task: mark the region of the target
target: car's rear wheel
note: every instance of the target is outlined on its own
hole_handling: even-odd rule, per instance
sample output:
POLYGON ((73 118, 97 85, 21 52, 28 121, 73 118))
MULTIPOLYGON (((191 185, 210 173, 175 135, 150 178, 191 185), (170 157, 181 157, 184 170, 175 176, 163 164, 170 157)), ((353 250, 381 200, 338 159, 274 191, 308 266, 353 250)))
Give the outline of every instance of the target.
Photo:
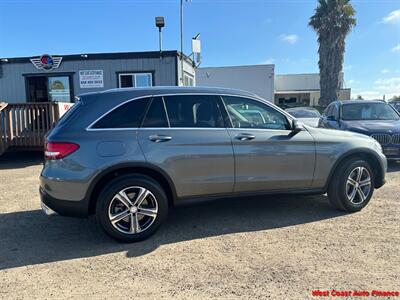
POLYGON ((96 216, 98 221, 107 234, 118 240, 126 242, 133 242, 145 239, 154 233, 158 228, 166 217, 168 212, 168 202, 165 193, 161 187, 157 182, 146 176, 135 175, 133 176, 126 176, 115 179, 106 186, 101 193, 97 203, 96 212, 96 216))
POLYGON ((334 174, 328 189, 328 195, 331 205, 338 209, 353 212, 359 211, 365 207, 369 203, 374 191, 374 175, 371 167, 368 162, 361 159, 357 159, 353 160, 347 160, 341 164, 339 166, 334 174))

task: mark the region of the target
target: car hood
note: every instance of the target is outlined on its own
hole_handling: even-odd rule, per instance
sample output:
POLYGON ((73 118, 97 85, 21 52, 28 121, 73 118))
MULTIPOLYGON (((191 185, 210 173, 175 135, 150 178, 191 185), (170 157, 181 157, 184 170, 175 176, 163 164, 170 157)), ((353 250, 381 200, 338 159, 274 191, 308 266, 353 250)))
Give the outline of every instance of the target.
POLYGON ((319 118, 297 118, 298 121, 306 125, 314 127, 318 127, 319 122, 319 118))
POLYGON ((400 133, 400 120, 362 120, 358 121, 342 121, 343 129, 369 135, 375 133, 389 133, 391 134, 396 133, 400 133))
POLYGON ((374 140, 368 136, 365 135, 365 134, 349 131, 338 130, 334 129, 316 128, 309 126, 305 125, 304 127, 313 135, 315 134, 322 135, 327 135, 330 137, 334 137, 343 138, 343 137, 352 139, 357 138, 374 140))

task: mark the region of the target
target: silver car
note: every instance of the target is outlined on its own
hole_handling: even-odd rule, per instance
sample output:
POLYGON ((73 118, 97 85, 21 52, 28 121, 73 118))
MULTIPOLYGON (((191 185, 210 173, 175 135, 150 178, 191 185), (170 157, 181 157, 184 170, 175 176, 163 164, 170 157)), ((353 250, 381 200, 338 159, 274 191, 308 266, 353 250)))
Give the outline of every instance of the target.
POLYGON ((86 216, 95 214, 103 229, 113 238, 123 241, 136 241, 146 238, 156 231, 173 206, 198 200, 279 193, 327 194, 333 207, 350 212, 359 211, 368 204, 375 189, 384 185, 387 163, 379 143, 369 137, 355 133, 308 127, 300 124, 289 114, 267 101, 251 93, 236 90, 213 88, 161 88, 122 89, 82 95, 48 135, 45 153, 46 161, 40 177, 40 190, 42 205, 45 212, 69 216, 86 216))
POLYGON ((317 109, 310 107, 297 107, 293 108, 289 108, 284 110, 294 117, 304 124, 310 126, 315 127, 319 127, 319 123, 321 115, 317 109))

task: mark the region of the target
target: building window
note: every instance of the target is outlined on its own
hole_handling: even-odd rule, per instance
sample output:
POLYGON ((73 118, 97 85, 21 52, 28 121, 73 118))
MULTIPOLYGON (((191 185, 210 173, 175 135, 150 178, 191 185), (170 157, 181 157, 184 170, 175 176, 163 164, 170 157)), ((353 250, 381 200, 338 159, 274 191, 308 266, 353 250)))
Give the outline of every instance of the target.
POLYGON ((119 86, 120 88, 133 87, 147 87, 152 86, 152 74, 150 73, 120 73, 119 76, 119 86))
POLYGON ((184 76, 184 86, 194 86, 194 77, 192 75, 185 73, 184 76))

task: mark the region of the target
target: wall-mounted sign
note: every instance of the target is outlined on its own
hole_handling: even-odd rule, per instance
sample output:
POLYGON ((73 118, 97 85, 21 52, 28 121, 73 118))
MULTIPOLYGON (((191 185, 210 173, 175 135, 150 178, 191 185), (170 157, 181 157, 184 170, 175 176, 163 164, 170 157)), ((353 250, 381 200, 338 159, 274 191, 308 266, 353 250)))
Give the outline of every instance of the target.
POLYGON ((80 88, 102 88, 104 87, 103 76, 103 70, 80 70, 79 72, 79 76, 80 88))
POLYGON ((53 56, 47 54, 43 54, 43 55, 37 58, 34 58, 30 59, 30 60, 34 66, 38 69, 47 70, 51 70, 56 69, 60 66, 62 59, 62 57, 51 57, 53 56))

